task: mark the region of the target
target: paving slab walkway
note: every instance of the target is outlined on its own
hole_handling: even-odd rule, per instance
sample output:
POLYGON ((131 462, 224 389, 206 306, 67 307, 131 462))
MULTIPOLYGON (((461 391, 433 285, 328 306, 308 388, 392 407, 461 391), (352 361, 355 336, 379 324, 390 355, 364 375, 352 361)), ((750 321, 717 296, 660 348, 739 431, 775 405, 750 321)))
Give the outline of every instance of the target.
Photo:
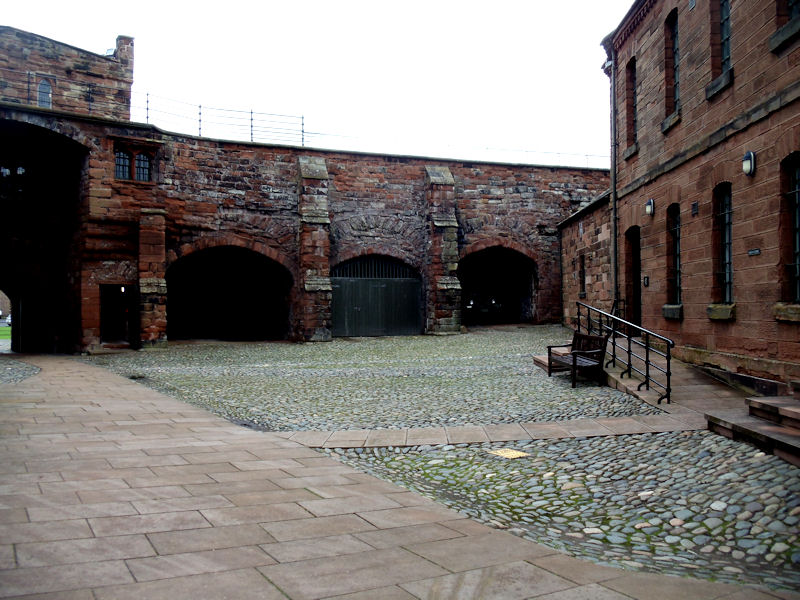
MULTIPOLYGON (((571 558, 552 549, 482 525, 421 496, 350 468, 282 434, 252 431, 99 368, 65 357, 14 357, 41 368, 40 373, 15 384, 0 385, 0 598, 27 597, 58 600, 249 598, 411 599, 416 598, 539 598, 549 600, 660 598, 755 600, 800 598, 798 594, 614 569, 571 558)), ((503 427, 479 428, 487 437, 523 434, 503 427)), ((359 441, 377 440, 375 432, 359 432, 359 441)), ((408 431, 405 440, 424 434, 408 431)))

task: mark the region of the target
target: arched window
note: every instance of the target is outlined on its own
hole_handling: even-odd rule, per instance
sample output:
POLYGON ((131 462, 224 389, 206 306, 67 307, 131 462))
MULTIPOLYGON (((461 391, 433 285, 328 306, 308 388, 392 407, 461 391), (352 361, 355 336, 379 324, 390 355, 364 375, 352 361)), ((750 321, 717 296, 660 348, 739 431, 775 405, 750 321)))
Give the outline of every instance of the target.
POLYGON ((680 106, 679 93, 680 89, 679 66, 679 58, 678 13, 676 8, 669 15, 665 23, 665 63, 664 67, 665 83, 665 116, 669 116, 678 110, 680 106))
POLYGON ((44 79, 39 82, 38 89, 37 106, 45 108, 52 108, 52 84, 46 79, 44 79))

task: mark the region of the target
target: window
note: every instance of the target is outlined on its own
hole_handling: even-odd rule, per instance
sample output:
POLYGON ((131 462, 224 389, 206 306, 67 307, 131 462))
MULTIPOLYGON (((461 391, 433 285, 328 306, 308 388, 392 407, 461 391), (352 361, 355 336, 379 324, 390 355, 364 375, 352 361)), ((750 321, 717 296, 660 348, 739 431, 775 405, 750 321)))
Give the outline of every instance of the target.
POLYGON ((579 279, 579 298, 586 298, 586 265, 585 254, 579 254, 579 271, 578 275, 579 279))
POLYGON ((52 85, 46 78, 40 81, 38 86, 37 101, 37 106, 45 108, 52 108, 52 85))
POLYGON ((629 147, 635 145, 637 141, 637 87, 636 64, 636 59, 632 58, 628 63, 626 67, 625 104, 626 108, 626 127, 627 143, 629 147))
POLYGON ((715 269, 714 296, 714 302, 724 304, 733 304, 733 273, 732 250, 732 200, 730 183, 722 183, 715 187, 713 200, 714 214, 713 236, 715 269))
POLYGON ((680 236, 681 231, 680 216, 680 205, 676 203, 670 205, 667 210, 667 304, 678 305, 682 303, 681 290, 681 259, 680 236))
POLYGON ((116 150, 115 153, 115 179, 131 179, 131 154, 125 151, 116 150))
POLYGON ((147 151, 122 149, 117 148, 115 151, 115 179, 124 180, 134 180, 140 182, 148 182, 152 180, 153 168, 153 160, 151 152, 147 151))
POLYGON ((777 29, 775 33, 770 36, 769 43, 770 52, 779 53, 790 46, 796 39, 800 38, 800 0, 776 0, 776 21, 777 29))
POLYGON ((150 181, 151 175, 151 165, 150 156, 140 153, 135 156, 135 179, 138 181, 150 181))
POLYGON ((679 108, 680 87, 679 70, 679 48, 678 25, 678 14, 676 8, 669 15, 665 23, 665 67, 664 71, 665 75, 665 116, 669 116, 676 112, 679 108))
POLYGON ((782 286, 782 300, 791 303, 800 303, 800 152, 794 152, 781 163, 781 173, 782 199, 780 233, 781 261, 785 266, 785 273, 781 276, 782 286))
POLYGON ((722 72, 728 71, 731 67, 731 50, 730 46, 731 38, 730 13, 730 4, 729 0, 720 0, 719 28, 720 34, 720 38, 721 68, 722 72))

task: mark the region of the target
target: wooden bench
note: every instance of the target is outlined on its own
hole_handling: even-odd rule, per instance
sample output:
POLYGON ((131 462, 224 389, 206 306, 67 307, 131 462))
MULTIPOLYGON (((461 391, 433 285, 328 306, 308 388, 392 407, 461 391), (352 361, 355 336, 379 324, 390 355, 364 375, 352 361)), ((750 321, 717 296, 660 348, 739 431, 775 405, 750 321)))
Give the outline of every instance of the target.
POLYGON ((548 378, 554 372, 571 371, 571 378, 572 388, 576 387, 576 380, 578 372, 592 376, 601 385, 605 384, 605 373, 603 369, 603 362, 605 355, 608 335, 593 335, 575 332, 571 344, 548 346, 547 367, 548 378))

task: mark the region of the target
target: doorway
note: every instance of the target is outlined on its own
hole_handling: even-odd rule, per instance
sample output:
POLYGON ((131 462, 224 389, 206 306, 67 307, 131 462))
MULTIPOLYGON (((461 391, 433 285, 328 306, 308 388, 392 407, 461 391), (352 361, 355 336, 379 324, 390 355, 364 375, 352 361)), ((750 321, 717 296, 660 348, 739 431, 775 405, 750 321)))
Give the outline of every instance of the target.
POLYGON ((634 225, 625 232, 625 281, 627 320, 639 327, 642 323, 642 281, 641 258, 641 238, 640 227, 634 225))

